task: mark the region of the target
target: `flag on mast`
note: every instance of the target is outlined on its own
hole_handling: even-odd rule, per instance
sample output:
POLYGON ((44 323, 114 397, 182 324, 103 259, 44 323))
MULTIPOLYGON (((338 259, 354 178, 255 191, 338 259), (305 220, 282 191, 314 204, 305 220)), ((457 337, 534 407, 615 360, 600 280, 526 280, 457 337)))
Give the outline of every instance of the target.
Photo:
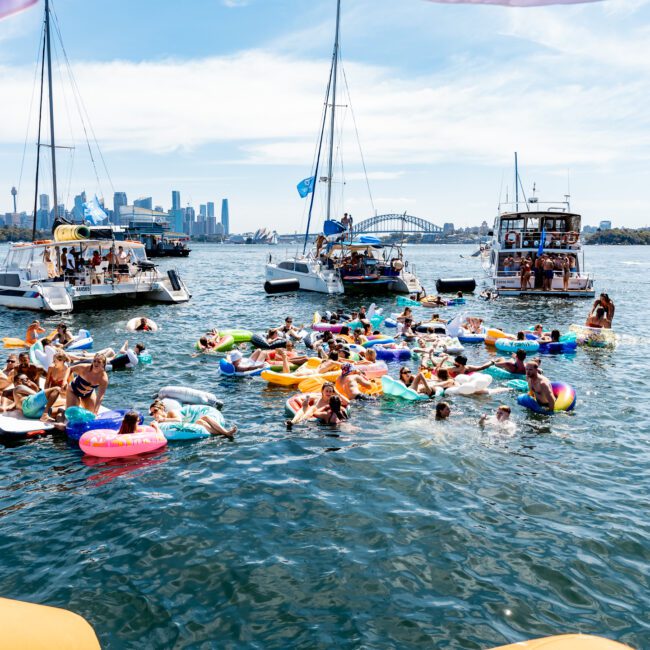
POLYGON ((306 198, 314 189, 315 177, 313 176, 303 180, 297 185, 297 189, 301 198, 306 198))
POLYGON ((588 3, 602 1, 600 0, 427 0, 430 2, 434 2, 452 4, 464 4, 485 5, 485 4, 515 7, 531 7, 538 6, 561 5, 588 3))
POLYGON ((23 10, 35 4, 39 0, 0 0, 0 19, 1 19, 23 10))

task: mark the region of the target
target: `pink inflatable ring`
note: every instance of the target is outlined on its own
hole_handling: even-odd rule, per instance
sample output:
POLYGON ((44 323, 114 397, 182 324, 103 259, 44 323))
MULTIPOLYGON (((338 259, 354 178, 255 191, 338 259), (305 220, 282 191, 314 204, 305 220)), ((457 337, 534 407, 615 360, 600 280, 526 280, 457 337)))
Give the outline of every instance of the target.
POLYGON ((80 447, 85 454, 96 457, 105 458, 119 458, 152 452, 166 445, 167 441, 164 435, 146 424, 138 427, 137 432, 132 434, 119 434, 114 430, 102 429, 92 430, 83 434, 79 441, 80 447))

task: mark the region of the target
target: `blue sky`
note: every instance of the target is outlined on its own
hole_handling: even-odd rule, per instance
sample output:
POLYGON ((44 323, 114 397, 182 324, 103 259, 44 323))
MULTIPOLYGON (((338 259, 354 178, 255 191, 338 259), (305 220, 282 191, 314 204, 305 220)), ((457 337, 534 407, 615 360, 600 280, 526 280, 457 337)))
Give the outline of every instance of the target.
MULTIPOLYGON (((512 152, 518 149, 526 192, 535 182, 542 200, 564 196, 570 181, 573 208, 583 213, 586 224, 610 218, 616 225, 650 225, 645 199, 650 155, 650 11, 647 0, 616 0, 582 5, 524 9, 483 6, 453 6, 416 0, 343 0, 342 54, 351 96, 341 96, 340 152, 346 183, 337 182, 335 210, 352 212, 357 221, 373 213, 406 212, 435 221, 471 225, 493 220, 499 198, 512 189, 512 152), (370 179, 373 202, 366 189, 350 106, 352 106, 370 179)), ((335 0, 195 0, 183 3, 170 0, 115 0, 105 3, 76 0, 53 0, 68 55, 109 171, 100 170, 98 183, 83 144, 83 132, 65 76, 57 81, 57 126, 60 144, 76 146, 59 154, 60 192, 68 205, 81 189, 105 197, 110 207, 114 190, 126 191, 130 200, 146 194, 168 209, 173 188, 181 191, 183 204, 230 198, 232 227, 241 231, 269 225, 283 232, 302 229, 306 201, 300 200, 294 185, 310 173, 332 46, 335 0)), ((0 212, 11 210, 9 188, 19 184, 19 208, 29 209, 33 189, 34 115, 32 120, 22 178, 20 172, 41 19, 40 6, 0 23, 0 212)))

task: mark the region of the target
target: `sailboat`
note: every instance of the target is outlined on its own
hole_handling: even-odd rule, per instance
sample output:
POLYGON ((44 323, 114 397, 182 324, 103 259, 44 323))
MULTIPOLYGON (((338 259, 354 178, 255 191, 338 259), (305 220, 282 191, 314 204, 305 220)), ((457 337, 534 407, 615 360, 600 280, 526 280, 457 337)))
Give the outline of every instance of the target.
POLYGON ((420 282, 412 271, 407 270, 408 262, 403 259, 401 247, 384 245, 383 241, 371 236, 354 237, 350 223, 336 221, 332 215, 332 197, 334 170, 334 152, 340 43, 341 0, 337 0, 337 9, 334 47, 315 165, 312 177, 302 183, 309 182, 309 187, 303 196, 311 194, 306 232, 304 240, 302 254, 277 262, 270 259, 266 266, 266 280, 298 280, 300 289, 330 294, 349 292, 378 293, 407 293, 418 294, 423 292, 420 282), (315 197, 315 184, 319 176, 321 156, 326 135, 330 135, 327 156, 327 175, 319 179, 327 183, 326 208, 322 234, 317 237, 315 251, 307 253, 307 247, 315 197))
MULTIPOLYGON (((322 249, 318 247, 314 253, 307 252, 309 232, 316 188, 312 186, 307 226, 303 244, 302 253, 274 263, 271 256, 265 270, 267 281, 280 280, 298 280, 300 290, 329 294, 344 294, 344 286, 339 272, 330 260, 320 254, 322 249)), ((313 177, 313 184, 318 177, 323 141, 325 136, 328 108, 330 115, 330 130, 327 187, 327 220, 330 221, 331 211, 333 165, 334 155, 334 136, 336 105, 336 93, 338 77, 341 0, 337 0, 336 28, 334 46, 326 97, 326 104, 323 116, 316 162, 313 177)))
POLYGON ((55 312, 71 311, 79 303, 91 303, 95 306, 104 306, 109 301, 118 301, 122 306, 125 300, 140 299, 168 303, 187 302, 191 296, 177 271, 170 268, 165 275, 147 258, 144 244, 131 241, 116 241, 111 228, 92 229, 84 225, 72 225, 58 215, 55 126, 52 75, 51 17, 50 0, 45 0, 45 12, 40 53, 40 97, 38 127, 34 213, 32 241, 13 243, 0 267, 0 306, 55 312), (36 240, 36 226, 40 156, 42 147, 50 147, 53 198, 56 217, 53 228, 53 239, 36 240), (45 80, 47 73, 50 137, 49 145, 41 142, 41 133, 45 80))

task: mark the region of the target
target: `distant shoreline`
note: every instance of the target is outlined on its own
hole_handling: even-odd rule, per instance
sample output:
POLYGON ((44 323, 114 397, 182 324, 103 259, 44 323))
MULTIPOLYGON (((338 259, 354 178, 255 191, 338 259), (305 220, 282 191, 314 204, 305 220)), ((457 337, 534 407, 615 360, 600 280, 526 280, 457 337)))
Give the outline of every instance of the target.
POLYGON ((586 245, 650 245, 650 229, 646 228, 640 229, 633 229, 618 228, 614 229, 600 231, 586 236, 584 240, 586 245))

